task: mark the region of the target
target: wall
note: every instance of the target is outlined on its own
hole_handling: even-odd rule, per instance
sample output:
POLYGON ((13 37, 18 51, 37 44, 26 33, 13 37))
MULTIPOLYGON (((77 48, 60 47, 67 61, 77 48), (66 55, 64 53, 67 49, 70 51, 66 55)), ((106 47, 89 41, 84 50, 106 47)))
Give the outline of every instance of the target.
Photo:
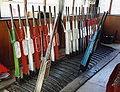
POLYGON ((112 16, 108 16, 106 20, 104 25, 103 32, 105 34, 109 34, 114 35, 117 30, 116 41, 119 41, 120 43, 120 16, 116 16, 110 15, 112 16))
POLYGON ((9 39, 9 37, 6 24, 5 25, 5 21, 0 21, 0 63, 1 63, 5 65, 9 68, 13 65, 12 54, 12 53, 11 50, 12 52, 11 45, 9 39))

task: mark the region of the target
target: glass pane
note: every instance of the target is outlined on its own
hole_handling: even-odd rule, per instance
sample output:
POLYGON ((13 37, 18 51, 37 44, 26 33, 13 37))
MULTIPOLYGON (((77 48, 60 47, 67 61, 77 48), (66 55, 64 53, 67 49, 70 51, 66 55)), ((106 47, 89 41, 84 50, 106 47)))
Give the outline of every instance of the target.
POLYGON ((113 0, 111 11, 111 14, 120 14, 120 1, 118 0, 113 0))
MULTIPOLYGON (((20 4, 21 14, 23 17, 24 15, 24 2, 23 1, 25 0, 11 0, 13 1, 6 2, 5 1, 3 5, 1 5, 1 16, 4 17, 10 17, 9 9, 9 5, 11 2, 13 9, 13 13, 14 17, 17 17, 18 16, 17 9, 17 4, 20 4), (6 12, 5 10, 6 8, 6 12)), ((43 11, 43 1, 45 0, 28 0, 28 5, 27 3, 28 7, 27 5, 28 12, 32 12, 32 5, 34 5, 35 9, 35 11, 38 11, 38 5, 42 6, 41 7, 41 11, 43 11)), ((46 9, 47 13, 49 10, 49 6, 51 6, 52 13, 54 14, 54 10, 53 7, 56 6, 56 12, 58 13, 59 4, 59 0, 46 0, 47 3, 45 4, 47 5, 46 9)), ((72 6, 73 0, 65 0, 65 7, 68 6, 69 6, 70 14, 72 14, 72 6)), ((78 7, 82 5, 83 3, 84 5, 84 0, 75 0, 75 8, 77 6, 78 7)), ((64 13, 65 15, 65 11, 64 9, 64 13)))
POLYGON ((100 12, 103 13, 104 11, 108 11, 109 9, 110 4, 110 0, 99 0, 99 2, 100 12))
POLYGON ((18 3, 20 6, 20 10, 21 16, 24 16, 24 7, 23 9, 24 5, 23 2, 4 2, 3 6, 2 4, 1 7, 1 17, 10 17, 10 15, 9 4, 13 5, 12 6, 13 16, 16 17, 18 16, 17 5, 18 3))

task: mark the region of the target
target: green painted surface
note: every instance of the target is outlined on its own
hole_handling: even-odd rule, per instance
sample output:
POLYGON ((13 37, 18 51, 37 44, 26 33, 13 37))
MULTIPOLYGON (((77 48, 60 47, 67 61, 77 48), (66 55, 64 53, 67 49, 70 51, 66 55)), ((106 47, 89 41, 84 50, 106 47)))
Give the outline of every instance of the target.
POLYGON ((19 61, 17 57, 16 56, 14 44, 16 40, 15 31, 13 30, 9 31, 11 30, 8 30, 10 38, 11 43, 13 48, 13 54, 15 67, 15 75, 18 79, 20 76, 20 72, 19 61))

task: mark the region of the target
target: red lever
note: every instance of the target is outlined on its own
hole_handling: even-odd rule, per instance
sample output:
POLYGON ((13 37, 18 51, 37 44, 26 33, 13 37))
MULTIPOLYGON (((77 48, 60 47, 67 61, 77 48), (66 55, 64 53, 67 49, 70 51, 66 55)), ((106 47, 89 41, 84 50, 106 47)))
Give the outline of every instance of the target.
POLYGON ((32 27, 32 36, 34 45, 34 49, 35 51, 33 55, 34 55, 35 63, 36 70, 37 69, 41 68, 40 67, 40 55, 39 57, 40 47, 41 47, 40 44, 40 40, 39 36, 38 29, 37 27, 32 27))
POLYGON ((24 55, 24 51, 22 43, 23 40, 25 39, 24 30, 25 29, 21 28, 16 31, 16 32, 18 40, 20 44, 21 52, 21 60, 22 64, 23 68, 22 66, 23 74, 28 74, 28 67, 27 60, 27 56, 24 55))

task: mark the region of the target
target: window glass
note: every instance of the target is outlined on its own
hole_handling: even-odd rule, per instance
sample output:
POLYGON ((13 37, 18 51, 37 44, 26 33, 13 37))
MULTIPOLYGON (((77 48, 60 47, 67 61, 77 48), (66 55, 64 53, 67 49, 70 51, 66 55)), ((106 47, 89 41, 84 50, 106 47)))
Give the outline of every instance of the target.
MULTIPOLYGON (((110 0, 99 0, 99 2, 100 12, 103 13, 104 11, 108 11, 109 9, 110 4, 110 0)), ((113 1, 114 1, 115 0, 113 0, 113 1)))
POLYGON ((16 17, 18 16, 17 5, 18 3, 20 6, 20 10, 21 16, 24 16, 24 10, 23 6, 24 6, 23 2, 12 1, 10 2, 2 2, 2 4, 0 8, 1 12, 1 17, 10 17, 10 15, 9 4, 13 5, 12 6, 13 16, 16 17))
MULTIPOLYGON (((12 4, 13 12, 13 16, 16 17, 18 16, 17 5, 18 3, 20 5, 21 15, 22 16, 24 16, 24 2, 23 1, 25 0, 13 0, 11 1, 7 2, 9 1, 3 2, 2 1, 2 5, 0 7, 1 13, 1 17, 10 17, 9 6, 9 4, 12 4)), ((34 7, 35 11, 38 11, 38 7, 40 4, 41 8, 41 11, 43 11, 43 1, 45 0, 27 0, 27 10, 28 12, 32 12, 32 5, 34 5, 35 9, 34 7)), ((59 6, 59 0, 46 0, 47 3, 45 4, 47 5, 46 9, 47 13, 49 10, 49 6, 51 6, 51 10, 54 15, 54 9, 53 9, 55 5, 56 7, 56 11, 58 14, 59 6)), ((69 8, 70 14, 72 14, 72 6, 73 0, 65 0, 65 4, 64 7, 65 5, 64 10, 64 16, 66 14, 65 10, 66 8, 65 7, 68 6, 69 8)), ((75 8, 76 6, 78 10, 80 6, 84 4, 84 0, 75 0, 75 8)), ((89 0, 85 0, 87 1, 89 0)), ((79 13, 78 11, 77 13, 79 13)))
MULTIPOLYGON (((68 6, 69 8, 70 14, 72 14, 72 12, 73 0, 65 0, 65 7, 68 6)), ((77 11, 78 11, 79 11, 79 7, 84 4, 84 0, 75 0, 75 7, 77 7, 77 11)), ((77 14, 80 13, 78 12, 77 12, 77 14)), ((65 10, 64 13, 65 15, 65 10)))
POLYGON ((113 0, 112 4, 111 13, 112 14, 120 14, 120 0, 113 0))
MULTIPOLYGON (((9 4, 12 4, 13 16, 16 17, 18 16, 17 5, 18 3, 20 5, 21 15, 22 16, 24 16, 24 4, 23 0, 11 0, 13 1, 5 2, 0 2, 0 5, 1 17, 10 17, 9 6, 9 4)), ((27 10, 28 12, 32 12, 32 5, 34 5, 35 12, 36 11, 38 11, 38 7, 40 4, 41 10, 42 12, 43 10, 43 1, 45 0, 28 0, 27 3, 27 10)), ((58 8, 59 4, 58 1, 60 0, 47 0, 46 6, 46 10, 48 13, 49 9, 49 6, 51 6, 51 10, 53 14, 54 10, 55 9, 53 9, 55 5, 56 7, 56 12, 58 12, 58 8)))

